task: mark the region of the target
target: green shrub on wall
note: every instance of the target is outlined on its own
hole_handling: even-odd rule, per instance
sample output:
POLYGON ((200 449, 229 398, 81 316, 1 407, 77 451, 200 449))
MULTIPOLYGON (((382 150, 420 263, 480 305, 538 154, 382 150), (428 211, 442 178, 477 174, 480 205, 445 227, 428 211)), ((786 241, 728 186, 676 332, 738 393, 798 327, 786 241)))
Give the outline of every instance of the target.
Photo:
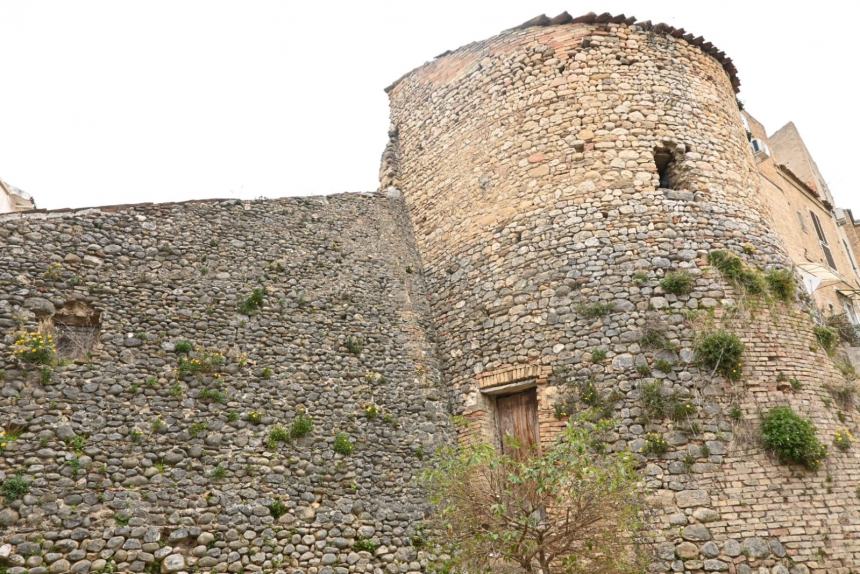
POLYGON ((239 303, 239 312, 246 315, 252 315, 263 307, 265 300, 265 289, 262 287, 257 287, 248 296, 239 303))
POLYGON ((706 369, 719 374, 733 381, 738 381, 741 377, 743 363, 742 358, 744 350, 744 345, 736 335, 724 330, 717 330, 703 336, 696 345, 696 357, 699 364, 706 369))
POLYGON ((578 305, 576 309, 578 314, 586 318, 592 319, 605 316, 611 313, 613 306, 611 303, 602 303, 596 302, 594 303, 578 305))
POLYGON ((55 363, 56 349, 53 338, 50 334, 44 334, 37 331, 22 333, 15 341, 13 351, 13 356, 21 361, 25 363, 36 365, 51 365, 55 363))
POLYGON ((738 256, 721 250, 716 250, 709 253, 708 258, 709 264, 718 269, 723 275, 732 280, 736 280, 740 278, 743 271, 743 262, 738 256))
POLYGON ((337 453, 343 455, 351 455, 354 449, 354 445, 347 434, 343 432, 340 432, 336 434, 333 445, 333 450, 337 453))
POLYGON ((313 420, 307 415, 300 413, 292 421, 289 432, 290 439, 296 439, 305 437, 313 431, 313 420))
POLYGON ((709 264, 718 269, 724 277, 751 294, 759 294, 764 292, 766 288, 766 284, 765 279, 759 270, 750 268, 736 255, 725 251, 717 250, 709 253, 708 260, 709 264))
POLYGON ((7 477, 0 485, 0 493, 7 503, 12 502, 21 498, 25 495, 29 493, 30 487, 29 483, 19 475, 7 477))
POLYGON ((775 298, 788 302, 795 298, 796 282, 792 270, 780 268, 771 270, 764 274, 758 269, 745 264, 740 257, 732 253, 720 250, 709 252, 708 259, 709 264, 716 268, 727 279, 737 286, 742 288, 748 293, 756 295, 769 291, 775 298))
POLYGON ((605 360, 607 356, 607 351, 604 349, 593 349, 591 353, 591 359, 593 363, 599 363, 605 360))
POLYGON ((787 269, 775 269, 768 272, 765 277, 770 292, 777 298, 787 302, 793 300, 795 296, 796 284, 793 273, 787 269))
POLYGON ((834 446, 843 451, 849 451, 854 440, 853 434, 847 429, 841 429, 834 432, 833 442, 834 446))
POLYGON ((275 499, 268 507, 273 518, 277 520, 282 516, 288 513, 288 509, 286 505, 279 499, 275 499))
POLYGON ((668 417, 677 422, 683 421, 696 414, 697 410, 690 400, 673 391, 668 392, 664 391, 662 383, 656 381, 640 384, 640 398, 647 420, 658 419, 668 417))
POLYGON ((666 453, 669 449, 669 445, 665 438, 658 433, 648 433, 645 437, 645 445, 643 449, 643 453, 650 454, 661 455, 666 453))
POLYGON ((838 341, 838 334, 834 329, 823 326, 816 326, 814 329, 815 336, 819 343, 825 350, 828 354, 832 354, 838 341))
POLYGON ((174 345, 174 352, 177 354, 190 354, 194 349, 193 345, 190 341, 186 340, 178 340, 174 345))
POLYGON ((787 406, 773 408, 763 415, 762 426, 762 435, 765 446, 776 454, 781 462, 799 464, 809 469, 814 470, 818 468, 821 462, 827 455, 826 447, 817 439, 815 428, 811 421, 800 416, 787 406))
POLYGON ((694 279, 690 273, 686 271, 668 272, 660 282, 660 285, 664 291, 671 294, 680 295, 688 294, 692 289, 694 283, 694 279))

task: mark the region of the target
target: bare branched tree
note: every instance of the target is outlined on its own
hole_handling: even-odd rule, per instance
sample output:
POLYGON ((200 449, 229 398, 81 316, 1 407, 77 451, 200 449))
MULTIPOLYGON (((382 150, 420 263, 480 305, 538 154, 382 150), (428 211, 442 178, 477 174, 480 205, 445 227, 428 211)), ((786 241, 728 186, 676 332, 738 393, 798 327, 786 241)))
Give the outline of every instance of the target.
POLYGON ((627 453, 605 453, 601 437, 609 428, 609 421, 591 423, 584 417, 571 422, 551 448, 520 460, 501 454, 490 445, 467 445, 442 451, 424 477, 435 506, 432 525, 444 550, 452 556, 452 565, 455 571, 473 573, 517 571, 533 574, 623 574, 644 572, 644 556, 640 545, 642 496, 633 458, 627 453))

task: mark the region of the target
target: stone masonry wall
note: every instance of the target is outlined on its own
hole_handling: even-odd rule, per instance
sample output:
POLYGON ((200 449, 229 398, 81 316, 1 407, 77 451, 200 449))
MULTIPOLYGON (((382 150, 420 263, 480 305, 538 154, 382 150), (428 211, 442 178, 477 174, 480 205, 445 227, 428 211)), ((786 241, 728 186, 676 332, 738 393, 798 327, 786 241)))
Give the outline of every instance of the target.
POLYGON ((12 437, 0 453, 0 482, 19 476, 29 484, 29 493, 14 500, 0 498, 0 569, 9 574, 54 572, 288 572, 293 573, 422 572, 417 540, 426 502, 414 480, 423 460, 448 433, 448 404, 428 332, 421 269, 400 201, 376 195, 348 195, 249 202, 211 201, 4 216, 0 222, 0 374, 0 426, 12 437), (98 339, 89 357, 63 361, 49 372, 19 363, 11 355, 17 332, 34 330, 72 304, 101 313, 98 339), (177 342, 189 340, 203 363, 220 353, 226 360, 206 373, 178 375, 177 342), (270 441, 278 424, 288 431, 301 412, 313 420, 313 431, 303 438, 270 441), (265 291, 263 308, 245 316, 237 306, 259 286, 265 291), (355 447, 350 455, 333 451, 335 434, 344 432, 355 447))
POLYGON ((453 437, 449 414, 462 414, 461 438, 493 438, 494 396, 503 389, 537 387, 540 440, 549 444, 575 410, 599 401, 618 423, 609 447, 636 452, 649 490, 655 573, 850 574, 860 565, 860 456, 856 445, 844 452, 832 447, 836 431, 858 431, 858 408, 836 390, 846 381, 818 344, 801 301, 777 302, 741 294, 707 263, 708 253, 722 248, 765 270, 790 263, 775 233, 734 97, 736 81, 712 55, 661 27, 605 22, 515 29, 454 51, 408 74, 391 87, 392 125, 380 175, 385 195, 356 194, 250 202, 210 201, 0 216, 0 537, 0 573, 116 572, 419 573, 427 570, 420 527, 427 503, 415 480, 426 454, 453 437), (760 446, 758 425, 762 411, 785 403, 812 420, 831 453, 815 473, 780 464, 760 446), (738 334, 746 346, 742 379, 733 383, 698 368, 693 351, 699 336, 719 326, 738 334), (27 365, 13 354, 18 337, 36 332, 53 333, 63 353, 58 364, 27 365), (649 414, 642 396, 652 389, 686 406, 681 418, 649 414), (664 293, 660 279, 679 269, 694 277, 691 292, 681 295, 664 293), (673 156, 670 188, 661 188, 654 151, 673 156), (665 442, 666 452, 648 452, 654 436, 665 442), (306 419, 314 423, 308 435, 296 432, 306 419))
POLYGON ((744 301, 706 261, 716 248, 734 252, 761 269, 791 265, 761 198, 755 163, 741 123, 731 81, 718 61, 684 40, 634 24, 554 25, 513 30, 450 52, 404 76, 389 89, 393 136, 383 183, 402 190, 425 269, 443 373, 455 390, 455 408, 470 421, 462 435, 492 437, 493 385, 534 384, 538 390, 541 441, 551 440, 565 417, 563 398, 591 384, 618 421, 613 448, 637 451, 654 500, 654 572, 853 572, 860 563, 860 502, 856 493, 857 453, 831 450, 828 468, 812 474, 781 466, 756 443, 760 411, 776 404, 790 404, 817 423, 822 440, 829 445, 837 427, 857 428, 857 412, 828 407, 826 387, 842 377, 812 342, 813 323, 796 303, 767 306, 761 301, 744 301), (732 384, 696 368, 693 349, 702 332, 720 325, 734 330, 748 345, 743 381, 732 384), (645 416, 643 390, 653 386, 692 405, 693 414, 679 421, 645 416), (665 294, 659 282, 670 271, 686 270, 696 279, 690 294, 665 294), (656 148, 674 154, 672 189, 661 189, 654 154, 656 148), (780 371, 801 380, 802 392, 773 391, 780 371), (662 436, 669 449, 660 455, 646 453, 647 436, 662 436))
POLYGON ((711 505, 717 512, 708 526, 714 540, 736 540, 742 544, 723 544, 723 551, 736 561, 744 554, 732 556, 737 551, 758 558, 776 573, 780 564, 794 572, 853 573, 860 562, 860 496, 857 479, 860 474, 860 458, 856 444, 847 452, 841 451, 833 442, 834 433, 848 429, 856 436, 860 421, 856 398, 841 399, 834 389, 845 388, 846 380, 817 342, 808 315, 791 304, 756 307, 741 320, 731 322, 733 330, 741 334, 746 347, 744 377, 740 384, 725 384, 722 389, 710 389, 726 404, 737 407, 742 414, 729 425, 723 419, 721 426, 727 448, 726 452, 713 448, 710 463, 701 469, 701 485, 709 493, 711 505), (764 452, 758 439, 757 425, 761 413, 780 405, 789 405, 812 420, 830 453, 820 471, 812 472, 781 464, 764 452))

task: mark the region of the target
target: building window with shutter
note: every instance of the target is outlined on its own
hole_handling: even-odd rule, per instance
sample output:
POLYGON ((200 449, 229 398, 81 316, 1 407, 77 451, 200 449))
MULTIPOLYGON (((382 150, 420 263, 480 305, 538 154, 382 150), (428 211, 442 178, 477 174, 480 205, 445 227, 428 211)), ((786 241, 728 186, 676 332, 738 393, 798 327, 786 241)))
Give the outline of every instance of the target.
POLYGON ((825 259, 830 268, 836 270, 836 265, 834 260, 822 226, 820 221, 814 212, 810 211, 810 214, 823 251, 825 256, 825 259))
POLYGON ((853 270, 854 270, 856 274, 858 270, 856 264, 855 260, 850 247, 844 239, 842 240, 845 251, 850 262, 853 270))
POLYGON ((858 318, 854 307, 851 301, 846 297, 840 294, 837 294, 837 298, 842 305, 846 317, 850 323, 850 324, 855 326, 858 325, 858 318))

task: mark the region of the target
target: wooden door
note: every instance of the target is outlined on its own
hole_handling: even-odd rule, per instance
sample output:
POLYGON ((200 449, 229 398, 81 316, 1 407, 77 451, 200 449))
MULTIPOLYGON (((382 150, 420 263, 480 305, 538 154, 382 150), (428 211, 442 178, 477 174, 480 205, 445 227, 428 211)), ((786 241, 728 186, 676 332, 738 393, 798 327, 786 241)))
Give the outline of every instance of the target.
POLYGON ((496 409, 497 431, 502 452, 516 458, 521 458, 538 449, 539 442, 536 389, 532 388, 515 394, 501 396, 496 399, 496 409))

